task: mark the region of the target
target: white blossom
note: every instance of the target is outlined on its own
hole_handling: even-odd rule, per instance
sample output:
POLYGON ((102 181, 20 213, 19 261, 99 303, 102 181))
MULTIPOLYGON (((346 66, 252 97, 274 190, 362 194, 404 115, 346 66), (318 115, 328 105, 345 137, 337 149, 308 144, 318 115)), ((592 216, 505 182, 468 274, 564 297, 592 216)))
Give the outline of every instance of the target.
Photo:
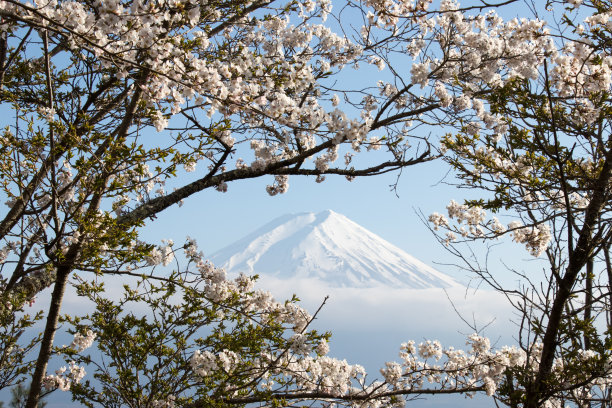
POLYGON ((79 353, 90 347, 93 343, 97 335, 89 328, 84 335, 79 333, 75 333, 74 338, 70 346, 70 347, 76 349, 79 353))

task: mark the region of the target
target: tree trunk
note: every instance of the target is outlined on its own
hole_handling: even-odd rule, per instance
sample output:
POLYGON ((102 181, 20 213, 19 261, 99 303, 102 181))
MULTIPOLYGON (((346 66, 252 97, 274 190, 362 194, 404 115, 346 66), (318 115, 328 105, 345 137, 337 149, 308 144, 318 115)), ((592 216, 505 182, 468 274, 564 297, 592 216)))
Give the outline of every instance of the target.
POLYGON ((62 267, 62 271, 58 270, 49 308, 45 330, 43 336, 39 353, 36 364, 35 371, 33 375, 27 402, 25 408, 36 408, 39 400, 42 385, 42 381, 46 373, 47 365, 52 353, 53 342, 59 318, 61 306, 70 271, 69 267, 62 267))

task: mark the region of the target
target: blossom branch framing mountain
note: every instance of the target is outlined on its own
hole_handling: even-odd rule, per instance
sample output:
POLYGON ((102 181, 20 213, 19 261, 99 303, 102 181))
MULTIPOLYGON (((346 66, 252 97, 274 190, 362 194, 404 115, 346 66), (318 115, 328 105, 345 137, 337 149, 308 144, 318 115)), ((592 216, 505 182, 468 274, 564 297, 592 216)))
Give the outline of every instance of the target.
MULTIPOLYGON (((610 54, 610 2, 567 2, 561 14, 564 29, 554 35, 561 46, 548 48, 527 74, 500 76, 498 85, 480 93, 479 117, 486 123, 488 116, 494 116, 503 123, 504 131, 500 133, 469 124, 462 126, 457 133, 444 138, 441 145, 448 150, 445 158, 458 173, 460 186, 480 190, 482 198, 459 204, 453 201, 447 207, 448 217, 437 213, 428 217, 433 229, 446 231, 438 239, 464 262, 466 268, 478 274, 499 291, 507 294, 519 312, 522 320, 520 337, 523 347, 534 342, 542 344, 539 367, 535 375, 525 375, 519 370, 508 375, 504 391, 499 394, 512 406, 537 407, 547 403, 561 404, 570 401, 578 405, 609 401, 610 389, 602 386, 597 397, 590 381, 558 380, 556 370, 565 371, 570 379, 582 370, 570 364, 560 369, 554 361, 576 355, 577 349, 585 349, 600 361, 590 371, 603 380, 610 377, 610 303, 612 268, 609 255, 611 237, 612 161, 610 115, 610 87, 612 83, 612 58, 610 54), (516 242, 522 244, 533 257, 542 259, 543 274, 517 273, 522 285, 520 289, 505 287, 477 259, 466 257, 461 242, 480 241, 487 243, 508 235, 516 242), (512 220, 505 225, 496 217, 488 218, 487 211, 509 214, 512 220)), ((552 10, 563 2, 548 2, 552 10)))
MULTIPOLYGON (((0 150, 0 180, 8 209, 0 220, 2 299, 1 319, 8 332, 0 338, 5 357, 0 361, 1 385, 8 386, 31 374, 32 380, 27 408, 36 407, 44 383, 79 390, 80 366, 71 366, 71 377, 49 377, 46 370, 51 356, 61 351, 52 347, 69 279, 81 279, 82 294, 98 300, 99 287, 85 284, 89 275, 130 275, 143 268, 152 268, 144 283, 152 291, 195 290, 200 300, 235 312, 218 315, 219 324, 248 322, 251 312, 264 317, 267 305, 249 304, 250 310, 235 309, 246 294, 237 283, 204 275, 187 283, 209 287, 202 293, 184 284, 180 275, 155 274, 155 266, 172 262, 172 244, 159 248, 139 240, 139 230, 166 209, 211 188, 225 193, 232 181, 270 176, 275 180, 265 189, 270 196, 287 192, 290 175, 315 176, 322 183, 327 175, 341 175, 349 179, 394 171, 445 155, 458 172, 487 189, 482 177, 501 173, 506 178, 496 202, 485 207, 522 209, 526 223, 509 225, 509 230, 536 255, 546 253, 552 261, 555 295, 542 342, 541 364, 537 340, 521 346, 529 357, 517 365, 499 365, 488 374, 478 371, 504 354, 482 354, 485 360, 469 360, 453 374, 454 356, 439 367, 391 365, 383 369, 384 385, 362 385, 361 394, 339 393, 336 401, 395 404, 394 395, 425 393, 413 385, 425 380, 441 385, 437 392, 495 392, 502 377, 520 371, 527 380, 525 407, 551 402, 557 391, 585 389, 608 375, 604 351, 591 355, 598 336, 589 336, 583 347, 558 356, 560 323, 582 266, 609 249, 609 220, 601 217, 609 202, 609 141, 604 137, 610 76, 608 2, 583 2, 588 16, 583 25, 573 24, 582 1, 550 2, 550 13, 566 13, 560 32, 539 18, 504 21, 492 9, 519 1, 475 2, 463 6, 448 0, 432 10, 430 0, 346 2, 335 15, 329 0, 255 1, 38 1, 32 3, 0 1, 0 101, 8 116, 0 150), (37 294, 47 287, 53 288, 44 331, 27 345, 19 336, 37 319, 22 313, 37 294), (539 188, 550 198, 557 178, 564 208, 540 218, 529 208, 514 206, 539 188), (573 375, 573 385, 547 386, 555 377, 555 360, 580 368, 594 360, 604 365, 595 379, 573 375), (565 137, 576 137, 594 159, 570 170, 571 151, 560 147, 565 137), (382 73, 371 83, 369 74, 356 84, 340 80, 351 70, 368 73, 374 66, 382 73), (549 237, 561 242, 561 230, 567 235, 568 267, 562 275, 562 247, 546 247, 549 237), (361 26, 343 23, 343 12, 354 14, 361 26), (528 148, 541 154, 544 164, 529 155, 515 153, 528 148), (39 351, 36 359, 29 362, 19 348, 39 351), (543 174, 543 186, 534 169, 548 170, 547 164, 560 170, 543 174), (459 128, 457 135, 432 134, 432 124, 443 132, 459 128), (570 227, 554 226, 559 216, 570 227), (496 149, 500 141, 510 141, 510 147, 496 149), (397 372, 407 385, 397 386, 397 372), (587 196, 586 210, 577 209, 587 196)), ((204 401, 227 386, 244 386, 234 400, 222 399, 215 402, 243 404, 257 398, 282 404, 292 399, 328 400, 328 390, 307 388, 325 381, 315 375, 320 366, 301 367, 310 349, 285 362, 291 369, 268 364, 253 371, 278 375, 282 385, 277 394, 262 392, 260 378, 234 376, 228 371, 242 346, 225 336, 208 346, 214 358, 202 351, 203 364, 216 367, 210 373, 197 364, 183 377, 204 401)), ((265 329, 261 340, 286 357, 294 344, 284 337, 289 328, 267 322, 258 326, 240 326, 245 336, 258 327, 265 329)), ((134 395, 152 406, 174 406, 191 388, 182 385, 172 391, 144 388, 134 395), (163 391, 168 399, 150 399, 163 391)), ((465 220, 473 224, 465 237, 494 237, 502 233, 495 224, 485 235, 476 203, 467 203, 465 220)), ((263 344, 247 343, 244 367, 254 364, 263 344)), ((101 349, 110 328, 95 331, 93 327, 78 327, 78 337, 92 330, 101 349)), ((133 289, 126 295, 154 307, 159 301, 133 289)), ((187 356, 177 342, 172 356, 186 368, 187 356)), ((118 326, 143 322, 128 316, 114 316, 118 326)), ((498 399, 515 406, 518 397, 503 395, 498 399)), ((98 312, 115 310, 101 299, 98 312)), ((146 370, 142 357, 128 362, 146 370)), ((450 225, 441 215, 435 217, 441 227, 450 225)), ((128 387, 140 385, 126 373, 128 387)), ((313 333, 306 343, 322 340, 313 333)), ((67 318, 78 326, 78 315, 67 318)), ((595 311, 590 300, 584 310, 595 311)), ((454 206, 458 216, 464 207, 454 206)))

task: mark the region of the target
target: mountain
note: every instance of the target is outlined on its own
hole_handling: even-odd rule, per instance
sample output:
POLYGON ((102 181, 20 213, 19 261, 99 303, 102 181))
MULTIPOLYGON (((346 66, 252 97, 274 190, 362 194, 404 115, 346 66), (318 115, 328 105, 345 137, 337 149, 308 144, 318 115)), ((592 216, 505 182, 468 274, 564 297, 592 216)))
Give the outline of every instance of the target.
POLYGON ((256 274, 284 279, 298 278, 305 279, 317 279, 335 287, 370 287, 385 286, 415 288, 426 288, 460 286, 454 279, 437 271, 344 216, 328 209, 319 213, 305 213, 284 215, 272 221, 245 237, 212 255, 210 259, 216 266, 222 266, 230 273, 256 274))

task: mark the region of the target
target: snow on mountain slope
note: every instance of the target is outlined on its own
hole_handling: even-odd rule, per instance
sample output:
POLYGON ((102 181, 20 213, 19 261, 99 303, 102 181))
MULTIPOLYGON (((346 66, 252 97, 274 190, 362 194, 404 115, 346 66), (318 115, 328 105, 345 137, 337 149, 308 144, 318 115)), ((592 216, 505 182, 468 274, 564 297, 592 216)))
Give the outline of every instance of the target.
POLYGON ((284 279, 317 279, 335 287, 366 287, 387 286, 411 288, 425 288, 461 286, 454 279, 433 269, 385 240, 338 213, 328 210, 317 214, 307 213, 284 215, 274 220, 247 236, 212 255, 211 260, 215 265, 224 267, 230 273, 256 274, 284 279))

